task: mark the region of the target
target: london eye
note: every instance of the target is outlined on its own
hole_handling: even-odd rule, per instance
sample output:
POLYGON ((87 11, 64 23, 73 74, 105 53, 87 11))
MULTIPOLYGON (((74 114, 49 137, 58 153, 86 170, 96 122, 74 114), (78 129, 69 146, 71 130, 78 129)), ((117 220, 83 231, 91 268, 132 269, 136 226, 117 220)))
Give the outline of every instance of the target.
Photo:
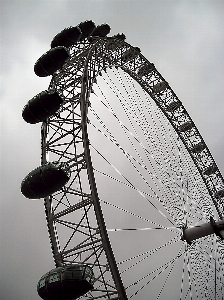
POLYGON ((33 97, 25 106, 22 113, 25 121, 32 124, 41 123, 41 165, 27 175, 22 182, 21 189, 24 196, 31 199, 43 199, 50 242, 55 269, 45 271, 37 286, 38 293, 43 300, 94 299, 221 299, 224 293, 224 218, 224 180, 208 148, 193 121, 178 97, 154 65, 143 56, 140 49, 127 43, 124 33, 109 37, 110 26, 106 24, 97 26, 91 21, 85 21, 77 26, 67 28, 54 37, 51 43, 51 49, 38 59, 34 67, 35 74, 40 77, 53 76, 48 89, 33 97))

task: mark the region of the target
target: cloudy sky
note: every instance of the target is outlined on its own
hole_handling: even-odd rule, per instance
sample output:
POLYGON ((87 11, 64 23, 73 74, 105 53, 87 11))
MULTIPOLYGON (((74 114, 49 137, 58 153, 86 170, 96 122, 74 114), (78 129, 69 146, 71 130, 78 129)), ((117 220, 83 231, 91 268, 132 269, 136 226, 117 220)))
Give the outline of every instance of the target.
POLYGON ((50 249, 42 201, 29 201, 20 194, 20 184, 23 177, 40 163, 40 125, 31 126, 25 123, 21 117, 22 108, 30 98, 48 87, 51 78, 38 78, 33 71, 33 65, 40 56, 49 49, 50 42, 55 35, 66 27, 76 25, 85 20, 92 20, 97 24, 108 23, 111 27, 111 35, 122 32, 126 34, 127 42, 140 48, 143 55, 157 67, 183 103, 201 133, 221 171, 224 175, 224 102, 223 98, 224 90, 223 80, 224 76, 224 36, 223 32, 224 24, 224 1, 220 0, 176 0, 135 0, 67 0, 25 0, 2 0, 0 5, 1 57, 0 67, 1 101, 1 157, 0 260, 1 268, 0 299, 5 300, 33 300, 40 299, 36 292, 36 284, 41 275, 47 270, 53 268, 53 262, 50 249))

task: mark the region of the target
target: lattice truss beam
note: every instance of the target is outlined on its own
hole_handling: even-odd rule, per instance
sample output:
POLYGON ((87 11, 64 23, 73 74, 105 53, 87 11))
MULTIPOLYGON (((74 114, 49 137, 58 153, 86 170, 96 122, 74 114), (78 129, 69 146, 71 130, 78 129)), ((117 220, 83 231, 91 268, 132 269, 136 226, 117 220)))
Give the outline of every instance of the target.
MULTIPOLYGON (((72 177, 68 184, 61 190, 45 200, 45 204, 48 226, 55 260, 57 265, 81 262, 93 266, 96 279, 94 290, 82 298, 87 299, 119 299, 118 295, 110 269, 98 223, 95 216, 95 211, 90 189, 83 146, 82 117, 80 109, 81 91, 83 80, 87 80, 88 93, 86 101, 88 111, 98 122, 92 123, 91 119, 87 120, 88 124, 97 130, 103 137, 112 142, 137 172, 147 188, 142 189, 125 180, 124 175, 122 180, 99 169, 94 171, 129 188, 139 194, 149 202, 154 198, 162 205, 156 208, 161 215, 165 215, 169 223, 173 226, 169 231, 176 236, 153 250, 146 251, 129 259, 118 262, 120 273, 129 272, 134 266, 143 264, 144 260, 167 246, 180 242, 181 230, 176 230, 183 225, 183 214, 186 218, 187 212, 191 215, 191 222, 201 220, 197 212, 201 212, 206 221, 215 212, 210 210, 209 197, 195 193, 193 198, 190 191, 197 181, 200 186, 200 179, 196 174, 184 184, 183 177, 183 169, 176 173, 177 163, 189 164, 188 172, 192 173, 195 164, 209 192, 213 202, 217 210, 216 215, 222 216, 224 205, 222 189, 224 189, 223 179, 207 147, 192 120, 170 86, 156 69, 154 65, 146 60, 137 49, 122 41, 108 38, 99 40, 95 38, 91 43, 87 42, 80 43, 70 49, 71 59, 53 76, 50 87, 57 90, 64 100, 64 104, 57 113, 43 124, 42 131, 42 162, 49 161, 65 161, 70 165, 72 177), (119 117, 101 92, 104 104, 120 125, 125 134, 132 136, 129 140, 134 150, 133 154, 128 152, 109 130, 98 115, 91 102, 91 94, 95 94, 94 90, 98 88, 97 81, 100 76, 113 66, 124 71, 127 77, 131 77, 138 82, 145 92, 146 99, 152 98, 165 116, 162 121, 167 118, 173 127, 175 132, 169 131, 170 142, 165 142, 168 150, 164 158, 160 154, 165 151, 154 144, 154 139, 160 140, 167 134, 163 125, 156 132, 148 123, 145 115, 139 115, 139 111, 144 111, 145 107, 139 96, 137 100, 129 94, 131 101, 129 105, 123 106, 126 115, 134 119, 146 138, 144 145, 134 128, 128 128, 121 122, 119 117), (189 153, 192 161, 183 159, 180 148, 184 144, 189 153), (149 162, 149 168, 139 156, 137 148, 140 147, 143 154, 149 162), (179 162, 174 161, 170 157, 171 153, 178 157, 179 162), (178 142, 176 146, 171 140, 174 134, 178 142), (149 185, 145 176, 150 176, 152 181, 149 185), (155 176, 156 172, 161 174, 161 179, 155 176), (180 198, 185 199, 185 204, 180 202, 180 198), (179 193, 175 194, 178 186, 179 193), (151 130, 152 134, 147 134, 151 130)), ((208 241, 207 247, 201 244, 189 246, 189 249, 180 248, 176 256, 156 267, 145 276, 140 277, 138 281, 125 283, 128 290, 138 286, 132 293, 133 297, 142 289, 166 270, 168 279, 177 259, 184 256, 181 298, 193 294, 214 297, 214 290, 205 290, 209 283, 205 281, 207 265, 203 265, 205 260, 201 258, 206 247, 209 256, 214 250, 214 245, 208 241), (188 290, 184 289, 184 283, 191 278, 188 290), (190 257, 197 261, 196 265, 190 266, 190 257), (196 278, 192 278, 191 274, 197 274, 197 288, 194 282, 196 278)), ((217 289, 223 290, 221 275, 223 271, 223 266, 220 259, 222 247, 217 252, 219 266, 215 266, 213 262, 207 262, 211 268, 217 270, 217 289)), ((109 202, 105 199, 100 199, 101 203, 117 209, 122 212, 143 220, 141 216, 109 202)), ((113 83, 107 78, 107 83, 114 92, 115 96, 120 99, 120 95, 113 83)), ((153 111, 149 115, 159 119, 158 112, 153 111)), ((162 228, 161 224, 150 221, 150 225, 162 228)), ((100 147, 95 149, 90 140, 90 145, 96 153, 100 152, 100 147)), ((128 91, 128 86, 124 84, 123 89, 128 91)), ((163 292, 164 285, 159 292, 163 292)))

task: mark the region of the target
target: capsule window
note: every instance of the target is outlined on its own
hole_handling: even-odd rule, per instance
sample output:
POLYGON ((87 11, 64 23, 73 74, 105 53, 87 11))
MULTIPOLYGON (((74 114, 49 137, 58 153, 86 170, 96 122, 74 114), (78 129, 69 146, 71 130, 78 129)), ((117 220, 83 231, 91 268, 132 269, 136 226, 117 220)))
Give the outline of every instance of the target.
POLYGON ((93 272, 92 269, 91 269, 87 267, 86 267, 85 271, 84 278, 85 279, 89 282, 91 282, 94 278, 93 272))
POLYGON ((89 272, 85 272, 85 274, 84 279, 86 279, 89 283, 92 277, 92 273, 89 272))
POLYGON ((42 278, 44 279, 40 279, 39 284, 39 288, 40 288, 44 287, 46 282, 46 278, 42 278))
POLYGON ((60 281, 60 277, 58 273, 53 273, 55 274, 51 274, 49 277, 49 283, 51 283, 55 282, 60 281))

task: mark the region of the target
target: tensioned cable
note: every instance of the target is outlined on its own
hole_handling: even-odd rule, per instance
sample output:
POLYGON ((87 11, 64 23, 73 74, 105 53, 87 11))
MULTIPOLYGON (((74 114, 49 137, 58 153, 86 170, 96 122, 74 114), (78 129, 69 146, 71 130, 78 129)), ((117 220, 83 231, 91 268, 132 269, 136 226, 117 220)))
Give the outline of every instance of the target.
MULTIPOLYGON (((171 275, 172 270, 173 271, 175 264, 176 263, 173 263, 170 270, 169 271, 168 275, 167 275, 165 280, 164 281, 162 288, 161 287, 160 291, 157 296, 156 300, 158 300, 160 297, 165 287, 165 285, 166 285, 170 275, 171 275)), ((182 247, 184 246, 182 246, 177 255, 182 252, 182 247)))
MULTIPOLYGON (((104 160, 108 162, 108 164, 110 164, 115 170, 120 175, 135 189, 138 191, 139 191, 140 195, 142 195, 138 188, 133 185, 130 181, 117 170, 104 156, 92 145, 91 146, 100 156, 104 158, 104 160)), ((160 214, 165 218, 173 225, 175 226, 175 224, 160 210, 147 198, 143 195, 144 199, 146 199, 153 207, 157 209, 160 214)), ((159 197, 154 193, 157 199, 159 197)), ((150 185, 149 188, 151 189, 150 185)))
MULTIPOLYGON (((205 246, 208 246, 206 245, 205 244, 206 240, 202 243, 203 242, 199 243, 198 242, 197 249, 200 256, 201 260, 203 260, 204 264, 204 275, 203 277, 206 281, 209 280, 209 277, 205 275, 207 274, 208 276, 207 272, 208 268, 210 270, 215 270, 215 266, 213 262, 209 259, 208 258, 208 257, 212 258, 212 252, 214 251, 213 249, 209 247, 210 248, 206 247, 210 250, 208 251, 210 252, 206 251, 205 246)), ((196 258, 199 259, 199 257, 196 258)), ((212 272, 213 274, 213 271, 212 272)))
MULTIPOLYGON (((224 273, 224 264, 222 260, 220 259, 223 258, 224 254, 224 247, 222 250, 221 246, 221 242, 217 243, 217 238, 216 240, 217 249, 216 247, 217 255, 217 261, 219 265, 219 270, 220 278, 220 282, 222 278, 224 273), (223 253, 220 251, 223 250, 223 253)), ((220 294, 224 294, 224 284, 222 284, 221 287, 221 291, 222 293, 220 294)))
MULTIPOLYGON (((119 147, 129 160, 136 169, 135 165, 134 166, 130 159, 130 157, 136 161, 136 159, 135 159, 131 156, 130 156, 126 153, 125 153, 126 151, 120 147, 119 147)), ((108 138, 107 135, 102 132, 99 128, 95 127, 96 126, 92 124, 95 128, 105 136, 108 138)), ((121 146, 115 141, 117 140, 111 142, 115 142, 117 146, 121 146)), ((135 170, 137 170, 141 177, 142 177, 141 172, 140 174, 138 169, 135 170)), ((144 179, 143 179, 145 182, 147 185, 147 181, 144 179)), ((103 122, 100 120, 101 125, 103 122)), ((106 130, 107 132, 109 131, 107 130, 106 130)), ((113 139, 115 139, 114 136, 113 139)), ((100 119, 99 117, 97 118, 100 119)), ((138 163, 140 164, 139 161, 138 163)), ((95 114, 96 116, 96 113, 95 114)), ((104 127, 105 129, 105 126, 104 127)))
POLYGON ((139 279, 135 282, 128 286, 127 288, 129 288, 134 285, 135 285, 139 282, 148 277, 157 271, 159 271, 159 273, 157 274, 146 283, 133 294, 129 297, 132 298, 134 296, 135 296, 144 288, 155 279, 160 275, 171 265, 179 258, 185 253, 183 252, 181 252, 183 246, 182 246, 177 255, 177 256, 162 266, 158 268, 146 275, 139 279), (160 269, 163 267, 163 268, 161 271, 160 269))
MULTIPOLYGON (((163 162, 164 160, 164 151, 166 152, 169 157, 168 151, 166 150, 170 149, 171 150, 175 147, 169 147, 167 143, 167 139, 165 138, 167 135, 167 128, 164 127, 163 122, 161 122, 162 117, 161 119, 162 113, 158 114, 154 108, 154 107, 151 102, 147 101, 146 103, 143 98, 144 97, 141 97, 136 88, 135 84, 133 84, 131 80, 132 80, 128 74, 124 73, 124 78, 125 76, 127 83, 128 81, 129 90, 133 90, 131 88, 133 85, 134 93, 132 100, 136 95, 138 100, 139 101, 135 101, 135 105, 139 106, 138 111, 142 113, 142 116, 144 116, 145 123, 143 124, 150 125, 148 124, 146 114, 143 112, 148 112, 149 116, 152 121, 154 125, 153 127, 149 127, 150 131, 150 135, 147 137, 151 137, 153 133, 156 137, 158 141, 161 141, 159 134, 161 134, 164 139, 163 142, 166 147, 161 148, 162 143, 157 143, 157 150, 154 154, 154 157, 157 153, 159 148, 161 153, 163 154, 163 162), (153 116, 153 111, 156 116, 158 121, 159 121, 159 127, 153 116), (145 106, 147 102, 148 106, 145 106)), ((146 97, 147 93, 143 90, 143 94, 145 95, 145 99, 149 99, 150 98, 146 97)), ((172 168, 171 163, 170 166, 170 171, 176 167, 172 168)), ((157 159, 161 160, 161 158, 158 154, 157 159)), ((173 139, 169 139, 170 142, 173 139)), ((126 91, 128 93, 127 88, 126 91)), ((175 156, 174 154, 173 152, 173 156, 175 156)), ((120 77, 121 79, 121 74, 120 77)), ((175 159, 174 162, 175 164, 175 159)))
MULTIPOLYGON (((218 269, 217 270, 216 257, 212 256, 212 252, 214 252, 214 248, 210 248, 208 245, 203 243, 203 247, 207 247, 210 251, 210 253, 209 253, 203 248, 198 244, 199 251, 201 252, 201 256, 204 257, 204 261, 206 265, 204 270, 207 272, 206 270, 211 270, 211 269, 215 270, 213 271, 215 275, 215 288, 219 287, 218 286, 218 282, 220 283, 220 288, 222 285, 222 278, 223 274, 221 273, 220 274, 218 269), (216 260, 215 261, 215 263, 212 262, 212 259, 216 260), (220 275, 219 277, 217 275, 217 271, 220 275), (211 257, 210 258, 208 261, 207 257, 211 257), (217 283, 217 279, 218 277, 219 279, 217 283), (205 254, 206 252, 206 256, 205 254)), ((207 285, 208 285, 208 281, 209 277, 204 274, 204 277, 202 274, 201 277, 207 281, 207 285)), ((213 240, 212 239, 211 244, 213 244, 213 240)), ((216 294, 215 291, 214 293, 216 294)), ((212 280, 211 278, 210 280, 212 280)))
MULTIPOLYGON (((152 133, 154 130, 147 121, 146 115, 145 115, 144 111, 146 111, 146 109, 144 110, 141 104, 142 101, 140 101, 140 96, 136 90, 135 96, 128 91, 132 91, 129 81, 127 80, 128 85, 129 89, 128 90, 119 74, 119 78, 122 85, 128 96, 126 97, 119 98, 119 100, 123 108, 127 115, 128 115, 126 108, 126 103, 128 99, 129 101, 129 106, 133 108, 135 112, 135 116, 138 116, 138 112, 140 115, 141 119, 140 123, 138 120, 139 125, 143 122, 145 129, 146 127, 148 132, 149 131, 151 132, 147 135, 152 137, 152 133), (136 101, 136 98, 138 98, 138 101, 136 101), (135 109, 138 108, 137 110, 135 109)), ((165 195, 166 196, 162 198, 169 198, 169 196, 166 191, 163 187, 161 180, 158 176, 155 176, 156 172, 152 164, 151 163, 151 167, 153 171, 154 172, 149 172, 152 174, 153 178, 156 177, 160 184, 160 185, 156 184, 157 183, 153 180, 157 187, 161 194, 163 195, 163 191, 165 195)), ((136 151, 138 155, 138 156, 142 162, 142 164, 145 164, 142 159, 140 154, 136 151)), ((114 86, 114 82, 112 80, 107 74, 111 84, 114 86)), ((131 118, 129 118, 129 122, 131 123, 131 118)), ((134 130, 134 127, 132 123, 132 127, 134 130)), ((155 150, 155 154, 157 152, 156 148, 155 150)), ((157 160, 160 159, 158 155, 157 160)), ((145 151, 146 156, 147 156, 147 152, 145 151)), ((159 143, 156 143, 156 147, 157 145, 159 143)), ((128 135, 129 141, 130 139, 128 135)), ((137 134, 137 132, 134 133, 137 134)))
POLYGON ((199 258, 199 260, 195 258, 196 259, 190 258, 194 260, 194 277, 193 275, 192 279, 197 286, 198 292, 200 289, 200 293, 202 297, 202 299, 204 299, 203 297, 207 298, 206 294, 206 286, 204 278, 205 275, 206 277, 206 274, 204 274, 204 270, 201 266, 202 262, 203 263, 199 258))
MULTIPOLYGON (((120 81, 125 90, 128 97, 124 97, 123 94, 120 98, 118 95, 118 91, 116 94, 127 116, 128 117, 130 113, 130 111, 126 108, 132 108, 133 115, 131 112, 131 116, 134 120, 136 117, 138 123, 141 128, 143 132, 145 132, 145 137, 151 137, 154 130, 146 120, 146 115, 145 117, 144 111, 141 105, 141 101, 137 101, 135 100, 136 96, 140 100, 141 98, 138 94, 137 92, 134 98, 129 92, 121 79, 121 75, 120 77, 120 81), (127 101, 129 99, 128 106, 126 105, 127 101), (138 113, 140 113, 140 118, 138 117, 138 113), (136 109, 140 104, 140 108, 136 109), (147 133, 149 132, 150 130, 150 134, 146 134, 147 133)), ((114 83, 109 76, 108 76, 110 83, 110 89, 116 88, 114 83)), ((131 120, 131 118, 127 118, 129 119, 130 124, 131 124, 137 138, 139 138, 134 126, 131 120)), ((149 150, 154 143, 154 140, 151 139, 151 144, 148 143, 149 150)), ((155 149, 154 153, 156 153, 158 149, 155 149)), ((155 159, 155 155, 151 155, 154 159, 155 159)), ((156 144, 156 147, 158 147, 158 144, 156 144)), ((157 157, 157 160, 161 158, 157 157)), ((151 167, 154 169, 152 164, 151 167)), ((130 83, 129 86, 130 88, 130 83)), ((154 171, 156 174, 155 170, 154 171)))
MULTIPOLYGON (((184 259, 183 270, 180 299, 184 298, 183 297, 183 286, 185 270, 185 266, 186 266, 189 282, 193 282, 195 286, 195 291, 197 296, 199 291, 197 287, 199 287, 201 295, 204 293, 206 287, 203 283, 206 277, 206 274, 204 274, 204 270, 202 266, 202 261, 198 256, 198 252, 194 252, 197 250, 193 250, 192 245, 190 248, 186 248, 186 254, 184 259), (190 267, 189 260, 191 257, 191 261, 194 261, 194 264, 191 264, 191 269, 190 267), (202 281, 203 285, 201 289, 200 281, 202 281), (196 255, 197 253, 197 257, 193 257, 196 255), (196 282, 198 283, 196 287, 196 282)), ((188 289, 186 296, 185 294, 185 299, 186 299, 189 292, 191 295, 191 290, 192 283, 188 289)), ((206 262, 206 256, 205 258, 204 262, 206 262)), ((194 245, 197 246, 196 242, 194 245)))
POLYGON ((133 260, 137 258, 144 257, 139 260, 140 261, 135 262, 131 265, 129 266, 124 270, 120 273, 122 274, 126 272, 146 259, 150 256, 156 253, 160 250, 167 246, 172 245, 180 241, 179 238, 178 239, 177 236, 172 239, 164 244, 155 248, 136 255, 128 258, 124 260, 117 262, 118 265, 122 265, 127 262, 131 262, 133 260))
POLYGON ((183 295, 184 284, 185 272, 186 265, 187 253, 187 245, 185 242, 185 250, 183 262, 182 275, 181 285, 180 292, 180 300, 182 299, 183 295))
MULTIPOLYGON (((100 174, 113 180, 114 181, 115 181, 121 184, 127 186, 125 187, 131 188, 139 192, 141 195, 141 196, 145 195, 144 196, 152 197, 152 195, 137 188, 131 184, 129 184, 126 182, 124 182, 112 176, 111 175, 99 170, 95 168, 94 169, 95 171, 100 174)), ((114 165, 113 167, 113 164, 108 161, 108 165, 109 163, 116 171, 119 175, 127 181, 126 177, 123 175, 122 174, 114 165)), ((93 146, 91 147, 96 151, 97 151, 93 146)))
MULTIPOLYGON (((105 107, 108 109, 111 109, 107 107, 107 105, 102 100, 100 100, 102 104, 104 104, 105 107)), ((111 112, 113 116, 117 119, 117 117, 116 114, 113 111, 111 112)), ((130 134, 133 135, 130 131, 129 132, 130 134)), ((101 90, 102 94, 104 93, 101 90)), ((108 132, 108 129, 105 130, 108 132)), ((189 198, 191 197, 188 194, 189 198)), ((120 121, 118 120, 118 121, 120 121)), ((125 127, 125 125, 124 126, 125 127)), ((135 139, 137 139, 135 138, 135 139)), ((105 97, 105 96, 104 96, 105 97)), ((99 98, 99 97, 98 98, 99 98)), ((112 109, 112 108, 111 108, 112 109)), ((127 130, 128 130, 128 129, 127 130)), ((139 142, 139 141, 138 141, 139 142)))
MULTIPOLYGON (((106 134, 102 133, 102 131, 98 128, 95 127, 95 125, 92 126, 94 127, 106 137, 108 138, 106 134)), ((102 123, 103 125, 104 127, 104 125, 102 121, 100 119, 100 123, 102 123)), ((116 143, 116 140, 115 140, 116 145, 120 146, 118 145, 120 144, 116 143)), ((106 128, 107 133, 108 131, 108 129, 106 128)), ((123 150, 122 148, 122 152, 125 152, 123 150)), ((113 138, 115 139, 114 136, 113 138)), ((93 147, 92 144, 91 146, 93 147)), ((95 114, 96 114, 96 113, 95 112, 95 114)), ((97 115, 96 116, 97 118, 97 115)), ((91 123, 91 122, 90 121, 90 123, 91 123)), ((110 140, 111 140, 111 139, 110 138, 110 140)), ((96 150, 96 149, 95 148, 95 150, 96 150)), ((99 151, 98 152, 99 154, 99 151)))
MULTIPOLYGON (((180 145, 180 140, 178 136, 177 142, 178 141, 177 145, 178 153, 179 158, 182 159, 181 157, 182 155, 181 156, 180 145)), ((182 190, 183 194, 186 194, 186 197, 189 193, 190 192, 186 192, 184 191, 183 180, 183 174, 181 175, 180 173, 180 177, 182 184, 182 190)), ((163 119, 165 119, 165 116, 162 114, 158 114, 155 110, 155 113, 159 119, 162 116, 163 119)), ((180 168, 179 168, 181 173, 183 173, 183 167, 182 169, 183 164, 182 162, 179 164, 180 168)), ((163 122, 159 122, 161 123, 161 128, 163 128, 163 122)), ((169 132, 171 132, 170 130, 170 126, 166 126, 169 128, 169 132)), ((191 215, 193 216, 192 213, 191 215)))
MULTIPOLYGON (((128 82, 129 89, 130 91, 132 86, 134 90, 134 98, 136 95, 138 99, 139 100, 134 103, 139 105, 139 112, 148 112, 151 119, 154 125, 153 127, 150 127, 150 136, 151 136, 153 132, 157 138, 158 141, 160 141, 159 133, 164 138, 163 143, 167 146, 162 148, 161 149, 160 144, 162 145, 162 143, 158 143, 157 145, 157 149, 160 149, 160 153, 163 153, 163 160, 165 159, 164 155, 164 151, 166 152, 168 157, 170 157, 170 156, 167 150, 170 149, 171 151, 175 148, 174 147, 172 142, 173 138, 171 138, 168 140, 171 144, 171 147, 168 145, 166 137, 167 135, 167 129, 169 129, 169 134, 171 134, 170 127, 166 119, 166 128, 164 127, 163 122, 161 122, 163 115, 162 113, 158 114, 151 101, 142 101, 144 100, 139 94, 136 88, 135 84, 133 84, 129 75, 124 72, 124 77, 125 77, 127 82, 128 82), (159 127, 153 116, 153 111, 159 121, 159 127), (146 104, 147 102, 148 106, 146 108, 146 104)), ((147 93, 143 90, 143 94, 145 95, 145 99, 148 100, 149 98, 147 93)), ((170 168, 169 171, 176 168, 175 167, 173 168, 171 164, 169 164, 170 168)), ((172 153, 174 157, 175 157, 175 153, 172 153)), ((158 154, 158 159, 160 159, 160 157, 158 154)), ((153 154, 155 155, 158 152, 156 151, 157 152, 153 154)), ((145 121, 146 119, 146 113, 145 116, 145 121)), ((173 162, 175 163, 175 159, 173 162)), ((144 124, 147 124, 147 120, 146 123, 144 124)), ((159 109, 158 107, 157 110, 159 109)), ((163 120, 164 122, 164 117, 163 120)))
MULTIPOLYGON (((190 300, 193 300, 192 290, 192 286, 191 271, 190 260, 190 256, 189 252, 185 253, 187 254, 187 260, 186 262, 187 266, 187 270, 189 285, 190 296, 190 300)), ((186 297, 185 298, 186 300, 186 297)))
MULTIPOLYGON (((158 115, 158 113, 154 110, 156 115, 157 115, 158 118, 161 117, 164 119, 165 119, 165 116, 162 114, 158 115)), ((161 121, 161 126, 159 127, 163 128, 163 124, 161 121)), ((171 127, 169 126, 168 126, 169 128, 171 127)), ((144 92, 146 93, 145 90, 144 92)), ((128 76, 127 74, 126 76, 128 76)), ((149 98, 148 96, 147 98, 149 98)), ((147 95, 148 95, 148 94, 147 93, 147 95)), ((151 102, 150 101, 150 103, 151 103, 151 102)), ((156 129, 156 126, 155 127, 156 129)), ((170 132, 170 129, 169 130, 170 132)), ((171 140, 172 142, 172 139, 171 140)), ((173 148, 173 147, 172 146, 172 148, 173 148)), ((180 153, 180 152, 179 151, 179 153, 180 153)), ((181 176, 181 178, 182 178, 182 177, 181 176)))
MULTIPOLYGON (((90 122, 93 127, 99 132, 107 138, 112 142, 114 142, 117 147, 122 151, 126 158, 128 158, 128 159, 139 174, 147 185, 148 186, 149 186, 147 181, 143 176, 139 169, 138 170, 132 161, 132 160, 134 161, 142 167, 145 168, 144 166, 131 155, 123 149, 120 145, 116 140, 115 137, 112 136, 112 138, 107 136, 105 133, 104 133, 97 127, 90 122)), ((156 193, 152 188, 150 185, 150 187, 151 191, 158 197, 159 197, 156 193)), ((91 145, 96 151, 96 148, 91 144, 91 145)), ((112 166, 112 165, 110 162, 109 164, 112 166)), ((97 151, 98 153, 100 152, 98 151, 97 151)), ((102 153, 101 156, 103 156, 102 153)), ((127 178, 126 179, 127 181, 127 178)))
POLYGON ((180 229, 176 227, 165 227, 159 224, 157 224, 157 223, 146 218, 143 218, 143 217, 136 214, 127 210, 109 202, 101 199, 100 201, 117 209, 122 211, 123 212, 127 213, 135 217, 148 222, 154 224, 152 225, 159 226, 155 228, 162 229, 164 229, 174 232, 177 232, 172 229, 175 229, 179 231, 180 231, 180 229))
MULTIPOLYGON (((103 95, 104 97, 106 101, 106 97, 103 95)), ((109 105, 109 102, 107 102, 107 105, 109 105)), ((129 120, 131 124, 131 120, 129 118, 129 120)), ((134 126, 132 124, 132 126, 134 130, 134 126)), ((102 91, 100 92, 103 94, 102 91)), ((110 108, 111 110, 111 107, 110 108)), ((128 114, 127 113, 127 115, 128 115, 128 114)), ((133 117, 134 117, 134 116, 133 115, 133 117)), ((137 134, 137 133, 136 132, 136 134, 137 134)), ((135 139, 136 139, 136 138, 135 137, 135 139)), ((154 159, 155 159, 155 158, 154 157, 154 159)))
POLYGON ((163 230, 172 229, 176 229, 176 227, 168 227, 164 228, 158 227, 151 228, 153 227, 149 228, 148 227, 144 228, 121 228, 107 229, 108 232, 112 232, 127 231, 139 231, 154 230, 163 230))
MULTIPOLYGON (((111 112, 111 113, 118 121, 125 131, 129 133, 129 135, 133 137, 139 144, 144 150, 146 154, 148 151, 140 141, 134 136, 132 132, 130 132, 124 124, 119 120, 114 112, 111 112)), ((157 177, 156 176, 155 174, 148 170, 153 177, 155 177, 161 182, 159 183, 164 183, 162 180, 157 177)), ((110 111, 110 110, 104 102, 100 99, 101 103, 110 111)), ((178 185, 178 184, 176 181, 175 183, 178 185)), ((130 137, 127 138, 130 140, 130 137)))
MULTIPOLYGON (((190 254, 191 256, 191 260, 194 261, 194 264, 191 264, 192 273, 195 275, 193 279, 193 280, 195 283, 197 279, 197 286, 195 286, 195 288, 197 287, 201 290, 200 291, 202 295, 205 289, 206 290, 206 280, 207 275, 206 272, 205 272, 208 266, 206 257, 202 258, 204 257, 201 255, 200 256, 200 251, 198 252, 197 250, 197 253, 194 252, 190 254)), ((196 244, 196 246, 198 250, 198 246, 196 244)), ((213 297, 214 296, 211 296, 211 300, 213 297)), ((212 293, 211 289, 210 292, 212 293)), ((212 280, 213 282, 213 279, 212 280)), ((211 288, 212 290, 212 287, 211 288)))

